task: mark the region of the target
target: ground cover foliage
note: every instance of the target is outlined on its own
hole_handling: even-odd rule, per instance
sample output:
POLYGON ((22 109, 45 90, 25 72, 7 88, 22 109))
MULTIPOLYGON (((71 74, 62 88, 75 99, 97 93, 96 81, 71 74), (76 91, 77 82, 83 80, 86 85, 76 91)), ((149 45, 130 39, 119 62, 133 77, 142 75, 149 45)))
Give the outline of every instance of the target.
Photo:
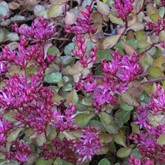
POLYGON ((159 0, 38 0, 9 0, 0 2, 0 165, 7 165, 121 165, 163 165, 165 161, 165 39, 165 0, 159 0))

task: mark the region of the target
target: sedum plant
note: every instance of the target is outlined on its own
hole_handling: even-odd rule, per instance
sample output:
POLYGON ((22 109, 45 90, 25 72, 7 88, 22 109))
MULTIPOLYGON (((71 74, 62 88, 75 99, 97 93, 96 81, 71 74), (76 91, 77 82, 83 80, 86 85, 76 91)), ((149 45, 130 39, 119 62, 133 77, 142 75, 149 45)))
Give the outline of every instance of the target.
POLYGON ((165 1, 161 0, 84 0, 33 0, 18 1, 0 1, 0 41, 1 45, 0 56, 0 164, 5 165, 94 165, 163 165, 165 161, 165 76, 165 1))

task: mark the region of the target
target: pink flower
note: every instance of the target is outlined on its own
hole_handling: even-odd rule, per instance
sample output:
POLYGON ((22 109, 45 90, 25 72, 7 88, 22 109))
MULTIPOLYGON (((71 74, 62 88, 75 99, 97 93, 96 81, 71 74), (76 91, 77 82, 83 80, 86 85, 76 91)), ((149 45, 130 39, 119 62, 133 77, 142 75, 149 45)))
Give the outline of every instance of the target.
POLYGON ((119 18, 122 18, 124 21, 126 19, 128 15, 132 12, 133 8, 133 4, 134 0, 116 0, 114 6, 117 10, 117 15, 115 15, 119 18))
POLYGON ((130 156, 130 157, 128 161, 130 165, 141 165, 140 160, 138 160, 135 156, 131 155, 130 156))
POLYGON ((0 76, 4 74, 8 71, 7 62, 5 61, 0 61, 0 76))
POLYGON ((165 113, 165 92, 164 88, 159 85, 158 84, 156 91, 156 93, 151 96, 151 99, 149 105, 150 103, 151 108, 151 112, 155 114, 161 113, 165 113))
POLYGON ((88 126, 86 129, 82 130, 83 135, 80 138, 80 139, 75 140, 75 142, 73 146, 75 147, 75 151, 78 155, 79 158, 78 159, 79 162, 83 162, 86 158, 87 159, 91 160, 94 155, 98 152, 101 146, 100 140, 99 137, 96 132, 95 128, 93 127, 88 126))
POLYGON ((10 159, 14 159, 20 162, 25 162, 27 161, 29 156, 30 156, 31 152, 31 150, 30 146, 29 146, 22 142, 18 141, 13 141, 11 146, 13 150, 14 150, 16 151, 11 151, 7 153, 7 158, 10 159))
POLYGON ((77 50, 73 49, 72 51, 72 55, 73 54, 77 57, 79 58, 79 62, 81 63, 83 67, 89 67, 87 66, 91 63, 94 63, 97 59, 97 54, 96 56, 97 48, 96 46, 92 47, 94 48, 90 50, 89 54, 88 56, 88 52, 85 51, 87 51, 85 39, 83 36, 79 37, 81 36, 76 36, 76 40, 75 42, 77 46, 77 50))
POLYGON ((45 57, 44 59, 45 54, 43 49, 42 46, 43 45, 37 44, 39 43, 32 45, 28 46, 26 45, 26 41, 23 37, 20 42, 19 44, 18 42, 18 50, 10 50, 9 47, 5 46, 2 50, 2 54, 0 56, 0 61, 12 62, 16 65, 20 66, 23 69, 25 69, 30 62, 35 61, 35 64, 38 65, 44 69, 51 63, 52 63, 56 56, 47 55, 45 60, 45 57))
POLYGON ((45 129, 46 124, 48 124, 51 120, 53 102, 52 98, 54 94, 49 88, 41 86, 40 83, 42 80, 43 74, 39 72, 36 76, 30 76, 30 80, 27 80, 27 78, 23 76, 19 76, 18 74, 14 74, 13 76, 9 77, 9 80, 7 81, 5 86, 0 91, 0 102, 1 108, 7 111, 8 110, 9 111, 15 109, 17 114, 13 117, 20 122, 26 127, 27 126, 33 129, 39 131, 37 132, 42 133, 45 129))
POLYGON ((85 80, 82 80, 75 86, 79 89, 83 89, 87 92, 89 93, 89 92, 93 94, 93 98, 94 100, 93 105, 98 111, 102 105, 107 104, 115 105, 117 102, 117 95, 121 95, 121 92, 125 92, 129 83, 135 79, 135 78, 141 71, 142 70, 140 66, 137 62, 137 57, 135 54, 131 57, 127 56, 128 55, 123 56, 116 50, 112 55, 113 59, 112 60, 108 62, 106 61, 102 61, 101 64, 104 75, 101 76, 101 78, 96 78, 89 74, 86 78, 85 80), (97 79, 99 79, 101 83, 97 84, 97 83, 97 79))
POLYGON ((40 42, 44 42, 51 37, 55 33, 56 29, 53 21, 52 23, 51 20, 46 19, 42 17, 38 17, 32 24, 33 25, 29 26, 25 24, 18 28, 18 25, 16 24, 13 25, 14 30, 21 35, 21 37, 23 36, 24 37, 28 40, 40 42))
POLYGON ((8 121, 4 119, 3 118, 0 114, 0 145, 6 144, 5 143, 7 139, 7 135, 8 131, 12 128, 12 124, 8 121))
POLYGON ((68 107, 64 110, 59 111, 61 110, 59 109, 54 111, 53 114, 52 121, 52 125, 54 125, 57 130, 62 131, 71 130, 69 131, 74 130, 78 128, 78 126, 72 124, 76 115, 75 112, 75 107, 71 102, 68 107))
POLYGON ((76 159, 75 154, 75 152, 73 146, 73 140, 68 140, 65 138, 61 139, 63 140, 57 139, 52 140, 51 144, 50 145, 46 144, 43 145, 43 150, 42 155, 43 155, 45 159, 49 159, 53 158, 60 157, 60 158, 72 163, 74 163, 76 159))
POLYGON ((161 20, 159 19, 157 23, 149 22, 147 22, 147 25, 150 30, 152 30, 152 32, 158 34, 162 31, 165 30, 165 20, 161 20))
POLYGON ((72 26, 68 25, 64 28, 66 28, 66 32, 71 33, 75 33, 77 35, 88 33, 95 33, 96 31, 96 29, 92 27, 91 19, 90 17, 92 10, 93 9, 89 6, 86 6, 86 10, 85 11, 81 11, 82 16, 79 18, 77 18, 77 20, 75 24, 75 25, 72 26))
POLYGON ((165 145, 160 145, 157 141, 157 140, 160 136, 161 135, 165 133, 165 124, 163 123, 156 123, 158 124, 157 126, 153 126, 150 122, 149 120, 149 116, 154 114, 155 115, 161 114, 164 115, 165 111, 164 107, 165 105, 165 93, 164 88, 159 85, 158 84, 155 94, 152 94, 151 98, 147 104, 144 107, 140 106, 135 114, 135 123, 140 125, 141 130, 140 134, 137 134, 130 136, 130 139, 134 141, 134 143, 138 146, 138 150, 142 156, 141 163, 141 165, 145 164, 146 165, 154 165, 155 163, 154 159, 155 160, 159 163, 165 162, 165 145))
POLYGON ((165 0, 161 0, 162 6, 165 7, 165 0))

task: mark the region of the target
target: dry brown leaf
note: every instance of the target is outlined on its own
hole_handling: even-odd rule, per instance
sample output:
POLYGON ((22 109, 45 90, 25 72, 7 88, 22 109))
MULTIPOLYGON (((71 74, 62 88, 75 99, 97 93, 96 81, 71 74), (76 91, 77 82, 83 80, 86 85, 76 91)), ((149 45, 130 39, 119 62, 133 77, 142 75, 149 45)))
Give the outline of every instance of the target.
POLYGON ((139 104, 136 99, 131 96, 128 92, 124 92, 126 93, 122 93, 121 96, 122 100, 126 103, 132 106, 137 107, 139 106, 139 104))
POLYGON ((18 3, 13 1, 8 4, 9 5, 9 9, 14 10, 18 9, 19 7, 20 9, 20 3, 18 3))
POLYGON ((122 44, 127 55, 131 56, 135 53, 137 53, 134 47, 126 43, 122 42, 122 44))
POLYGON ((67 2, 69 0, 50 0, 51 4, 61 4, 67 2))
POLYGON ((23 10, 27 11, 25 10, 29 11, 32 11, 34 7, 38 4, 38 1, 36 0, 23 0, 21 4, 22 6, 22 10, 25 11, 23 10))

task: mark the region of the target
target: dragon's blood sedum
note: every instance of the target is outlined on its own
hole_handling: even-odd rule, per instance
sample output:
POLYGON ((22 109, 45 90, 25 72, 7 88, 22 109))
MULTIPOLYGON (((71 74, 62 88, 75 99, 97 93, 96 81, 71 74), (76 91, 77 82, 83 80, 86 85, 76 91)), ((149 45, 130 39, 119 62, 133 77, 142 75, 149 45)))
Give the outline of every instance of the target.
POLYGON ((0 1, 0 125, 0 164, 5 165, 97 165, 163 165, 165 161, 165 20, 165 5, 164 0, 87 0, 68 0, 56 1, 25 0, 21 1, 0 1))

